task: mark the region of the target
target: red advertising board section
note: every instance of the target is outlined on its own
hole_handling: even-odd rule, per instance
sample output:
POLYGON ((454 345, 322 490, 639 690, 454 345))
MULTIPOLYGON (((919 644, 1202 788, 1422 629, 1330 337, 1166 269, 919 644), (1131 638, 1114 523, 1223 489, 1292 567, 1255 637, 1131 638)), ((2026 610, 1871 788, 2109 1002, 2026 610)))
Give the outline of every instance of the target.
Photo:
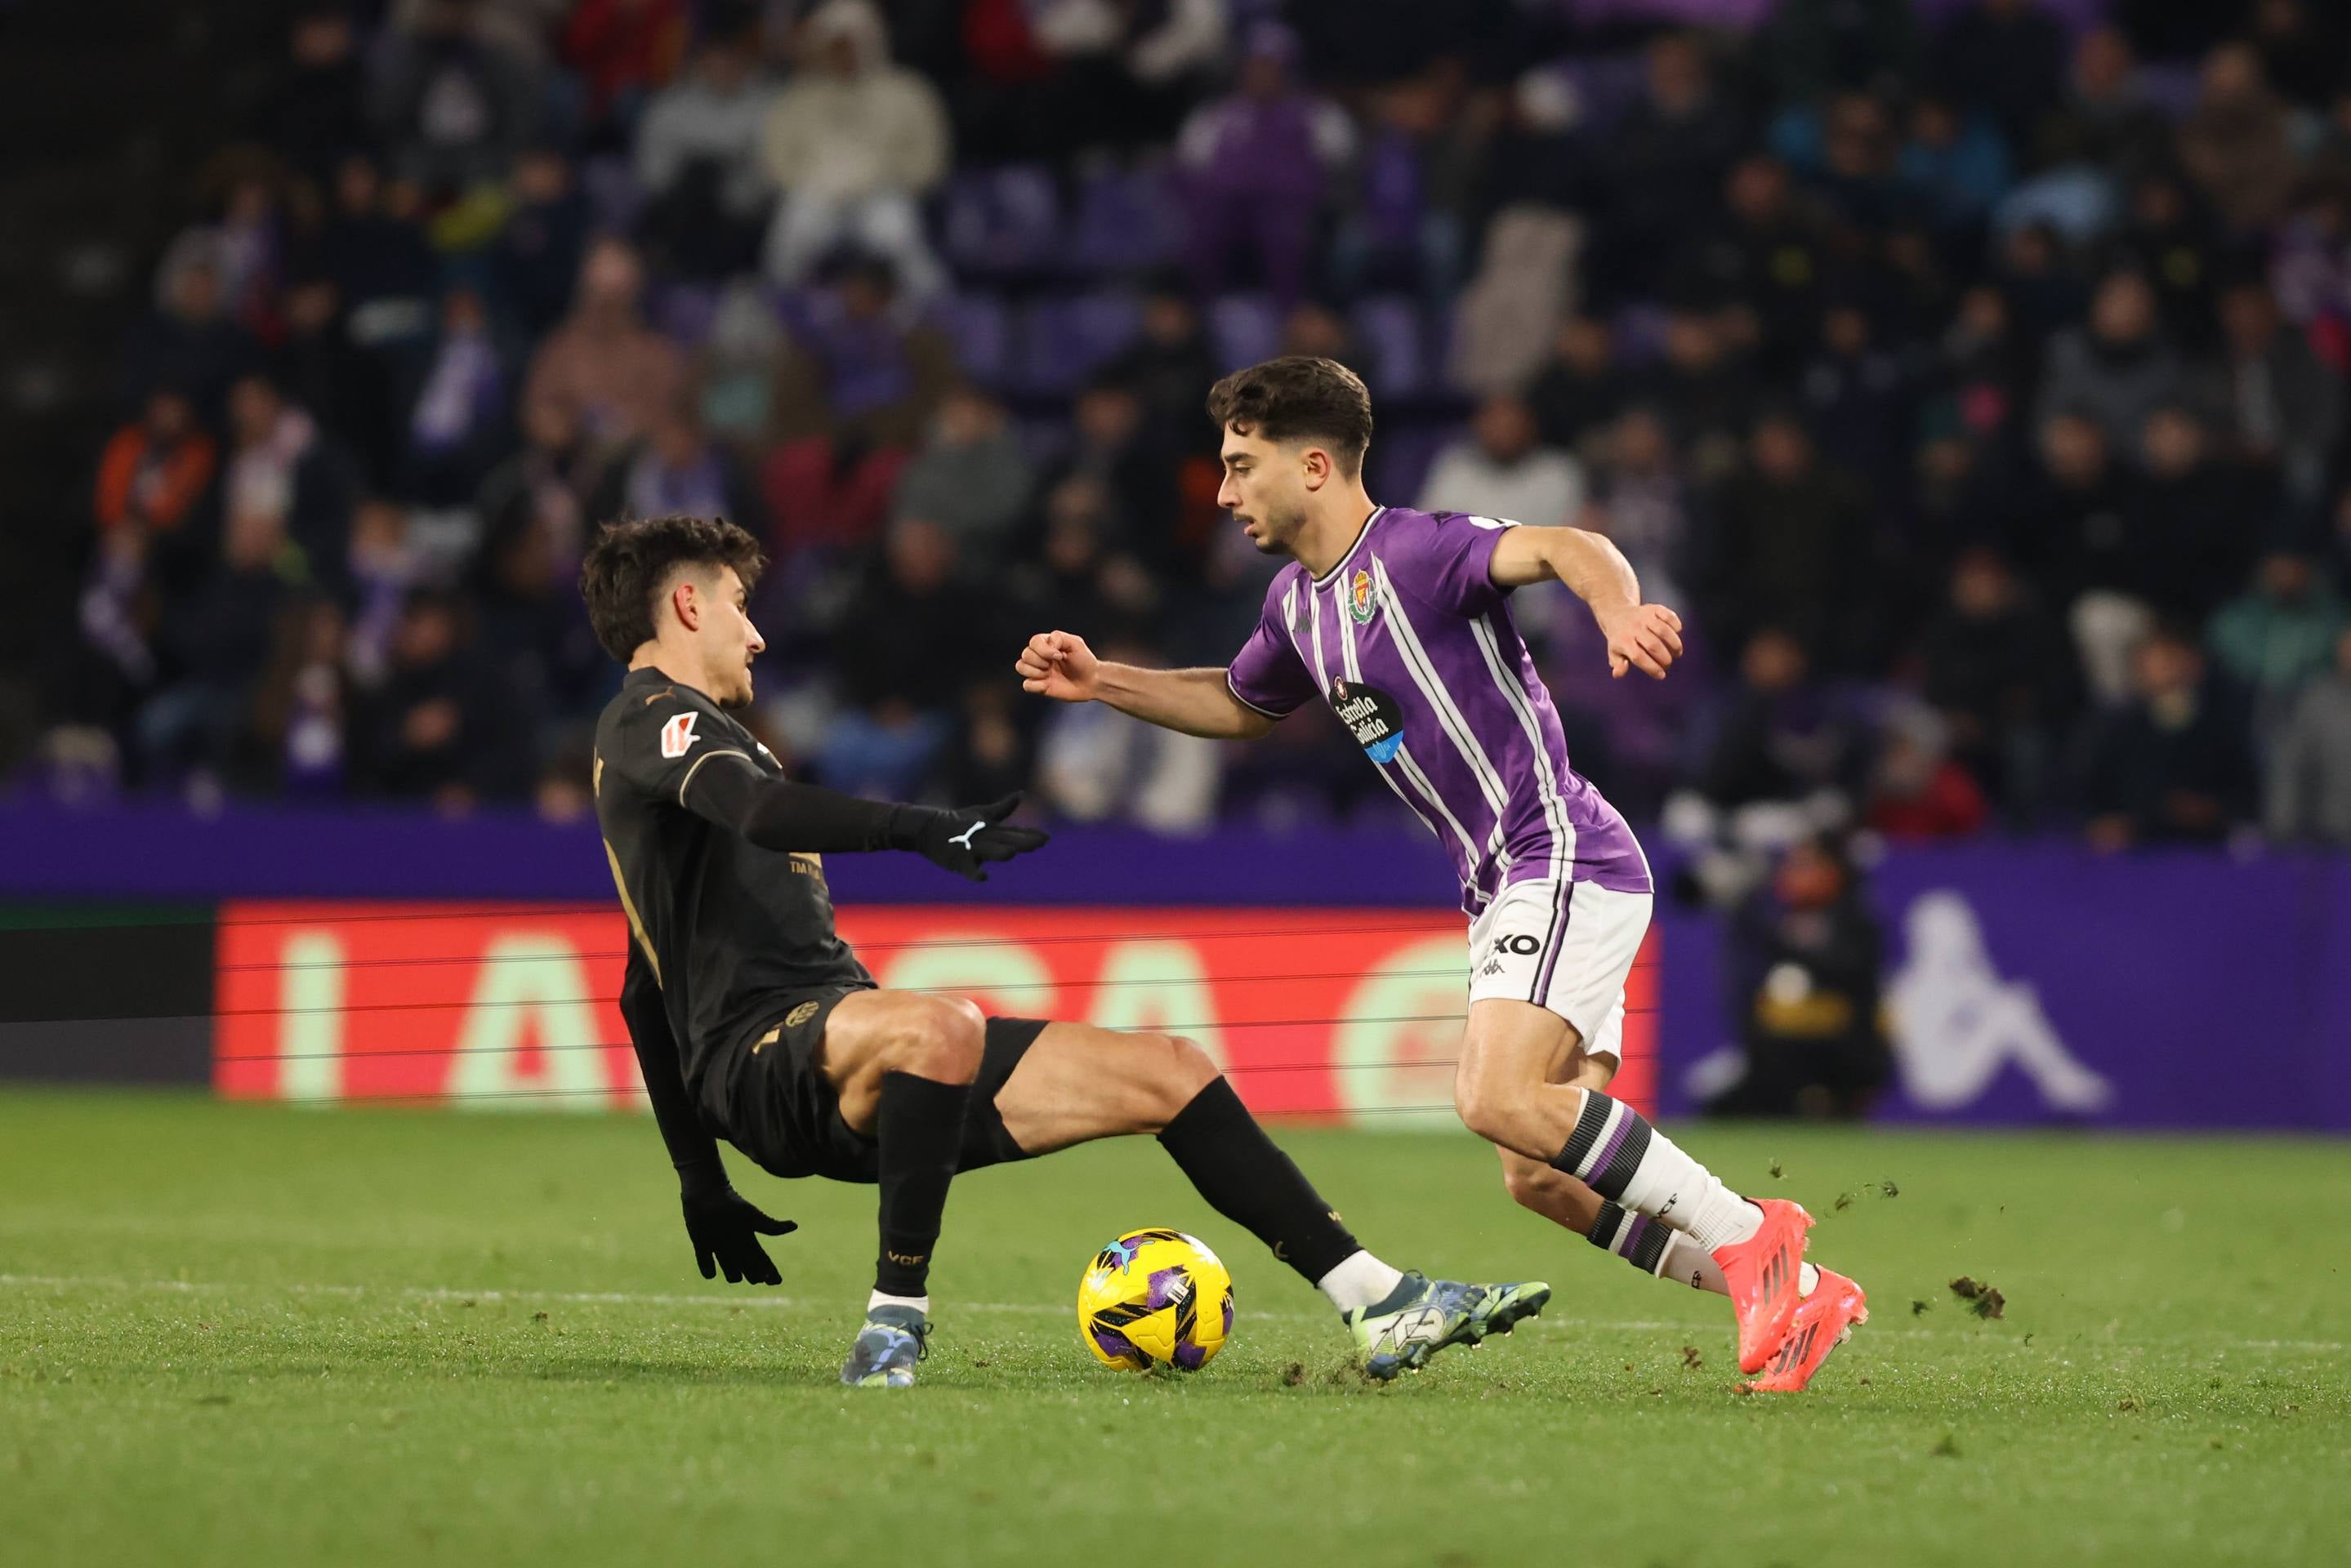
MULTIPOLYGON (((1465 1014, 1468 956, 1458 915, 1418 909, 1002 909, 892 907, 843 911, 840 927, 883 986, 966 994, 992 1013, 1082 1021, 1112 1028, 1174 1032, 1199 1041, 1225 1067, 1246 1102, 1259 1114, 1378 1127, 1454 1126, 1449 1089, 1465 1014)), ((214 1085, 225 1096, 330 1103, 360 1100, 441 1103, 480 1108, 596 1110, 642 1104, 642 1089, 616 1004, 627 941, 623 920, 611 906, 244 902, 223 907, 218 925, 214 1085)), ((1612 1091, 1644 1107, 1653 1099, 1656 987, 1654 931, 1628 984, 1625 1067, 1612 1091)))

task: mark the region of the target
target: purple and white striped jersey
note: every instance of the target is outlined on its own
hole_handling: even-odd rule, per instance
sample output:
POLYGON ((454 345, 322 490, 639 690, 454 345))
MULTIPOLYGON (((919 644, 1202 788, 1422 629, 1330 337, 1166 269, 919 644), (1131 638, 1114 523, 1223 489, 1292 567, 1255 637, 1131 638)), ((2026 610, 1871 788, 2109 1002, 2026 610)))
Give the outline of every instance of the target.
POLYGON ((1464 891, 1464 910, 1475 915, 1507 886, 1536 878, 1587 881, 1618 891, 1653 891, 1647 863, 1621 814, 1570 766, 1558 715, 1510 612, 1507 592, 1489 579, 1489 562, 1508 522, 1384 507, 1374 511, 1345 558, 1319 579, 1293 561, 1270 585, 1259 627, 1228 668, 1228 684, 1238 700, 1271 717, 1286 716, 1317 695, 1324 698, 1393 790, 1426 823, 1453 857, 1464 891))

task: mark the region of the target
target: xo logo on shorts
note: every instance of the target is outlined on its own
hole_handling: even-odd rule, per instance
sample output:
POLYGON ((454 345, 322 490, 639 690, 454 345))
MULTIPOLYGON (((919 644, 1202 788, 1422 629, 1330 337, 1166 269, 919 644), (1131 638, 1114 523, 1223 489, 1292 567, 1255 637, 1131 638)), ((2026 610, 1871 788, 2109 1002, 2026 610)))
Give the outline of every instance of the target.
POLYGON ((1521 933, 1499 937, 1496 943, 1496 951, 1520 956, 1534 956, 1541 950, 1541 942, 1535 936, 1521 933))

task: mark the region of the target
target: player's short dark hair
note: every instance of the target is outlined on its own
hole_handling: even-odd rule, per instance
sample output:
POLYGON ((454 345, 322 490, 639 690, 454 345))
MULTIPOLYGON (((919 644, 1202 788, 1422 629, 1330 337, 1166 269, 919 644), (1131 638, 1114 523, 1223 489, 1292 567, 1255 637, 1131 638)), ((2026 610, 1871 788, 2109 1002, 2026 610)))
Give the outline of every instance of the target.
POLYGON ((655 638, 658 628, 655 602, 669 586, 677 567, 733 567, 747 589, 755 584, 767 561, 756 539, 745 530, 724 520, 671 515, 616 522, 606 526, 586 555, 581 570, 580 587, 599 644, 617 660, 626 663, 641 645, 655 638))
POLYGON ((1374 431, 1371 400, 1366 385, 1356 373, 1332 359, 1309 356, 1284 356, 1234 373, 1215 383, 1207 398, 1207 410, 1218 428, 1278 442, 1310 437, 1326 443, 1344 473, 1358 472, 1374 431))

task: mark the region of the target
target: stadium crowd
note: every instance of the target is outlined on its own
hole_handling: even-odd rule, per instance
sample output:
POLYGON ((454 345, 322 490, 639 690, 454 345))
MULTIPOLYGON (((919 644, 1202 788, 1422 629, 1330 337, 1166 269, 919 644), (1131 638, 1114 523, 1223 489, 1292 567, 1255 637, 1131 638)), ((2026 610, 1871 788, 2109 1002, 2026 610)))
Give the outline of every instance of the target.
POLYGON ((1519 596, 1582 768, 1632 813, 1684 829, 1825 802, 1894 836, 2066 826, 2107 846, 2242 835, 2351 844, 2351 8, 2307 0, 399 0, 302 10, 242 140, 221 149, 154 275, 152 312, 123 352, 123 421, 94 458, 89 562, 46 760, 55 787, 587 809, 589 729, 619 676, 590 638, 575 587, 583 541, 618 514, 723 514, 763 538, 759 732, 803 774, 862 793, 972 801, 1029 785, 1056 815, 1189 829, 1221 815, 1283 822, 1396 809, 1319 719, 1232 749, 1021 698, 1009 663, 1028 632, 1059 626, 1126 659, 1222 664, 1248 632, 1270 569, 1223 518, 1204 392, 1217 374, 1280 350, 1332 355, 1366 376, 1379 413, 1370 485, 1380 500, 1605 531, 1692 628, 1690 660, 1666 683, 1611 682, 1589 622, 1562 594, 1519 596))

